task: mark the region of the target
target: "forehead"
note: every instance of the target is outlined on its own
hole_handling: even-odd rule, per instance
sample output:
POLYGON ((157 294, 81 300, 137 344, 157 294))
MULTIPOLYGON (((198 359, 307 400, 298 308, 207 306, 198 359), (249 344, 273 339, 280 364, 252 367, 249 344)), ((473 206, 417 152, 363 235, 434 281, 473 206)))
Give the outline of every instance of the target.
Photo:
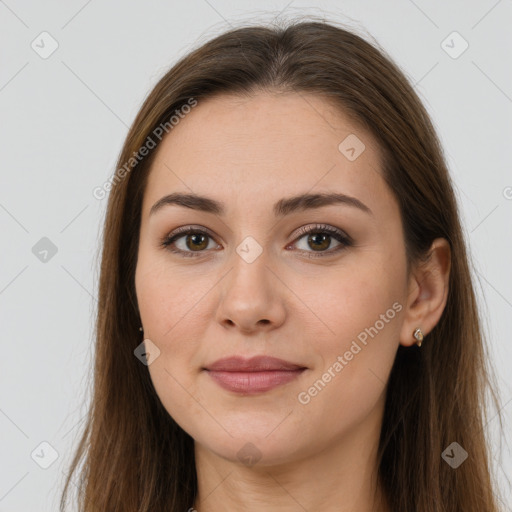
POLYGON ((331 102, 308 93, 260 93, 249 97, 221 95, 201 101, 174 126, 160 144, 149 175, 144 202, 145 213, 162 195, 177 191, 213 196, 229 204, 248 205, 271 204, 283 197, 308 192, 336 191, 355 196, 367 204, 386 199, 392 199, 381 174, 380 148, 369 132, 360 127, 331 102))

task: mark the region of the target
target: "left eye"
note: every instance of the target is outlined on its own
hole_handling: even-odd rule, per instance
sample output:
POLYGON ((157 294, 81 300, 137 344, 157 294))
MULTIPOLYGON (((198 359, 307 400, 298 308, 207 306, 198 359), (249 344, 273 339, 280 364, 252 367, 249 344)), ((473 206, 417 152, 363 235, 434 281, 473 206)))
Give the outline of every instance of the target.
POLYGON ((313 249, 314 252, 325 252, 324 250, 329 249, 332 244, 333 237, 338 243, 338 247, 342 240, 336 240, 336 237, 329 233, 321 232, 312 232, 302 236, 298 239, 296 243, 297 247, 301 250, 308 251, 308 248, 313 249), (304 241, 303 247, 300 247, 300 241, 304 241))
POLYGON ((338 252, 352 245, 352 241, 350 237, 337 228, 327 225, 317 225, 315 226, 307 226, 300 229, 295 235, 299 235, 293 246, 305 237, 306 248, 298 248, 307 254, 310 258, 327 256, 338 252), (333 238, 339 243, 334 249, 327 251, 331 244, 333 238), (313 247, 313 251, 306 250, 313 247))
MULTIPOLYGON (((353 244, 351 239, 341 231, 331 226, 321 225, 309 226, 300 229, 296 234, 298 236, 292 244, 287 245, 287 248, 305 239, 306 248, 299 247, 298 250, 302 252, 309 253, 307 257, 319 257, 335 253, 353 244), (334 249, 327 251, 330 247, 333 238, 339 243, 334 249), (309 251, 307 247, 314 250, 309 251)), ((205 252, 205 249, 211 248, 209 242, 214 240, 214 237, 208 232, 203 229, 195 228, 190 226, 182 229, 178 232, 171 234, 162 240, 161 245, 174 253, 187 257, 193 257, 198 256, 205 252), (178 242, 182 242, 183 238, 184 245, 178 247, 178 242)))

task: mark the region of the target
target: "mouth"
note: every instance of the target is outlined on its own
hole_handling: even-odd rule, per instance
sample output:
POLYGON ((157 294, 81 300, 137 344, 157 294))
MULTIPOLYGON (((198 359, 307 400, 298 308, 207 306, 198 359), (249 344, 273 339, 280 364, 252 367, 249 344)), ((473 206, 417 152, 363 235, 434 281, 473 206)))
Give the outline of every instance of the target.
POLYGON ((248 395, 263 393, 290 382, 300 376, 308 368, 304 366, 268 356, 258 356, 248 359, 237 357, 232 357, 221 359, 203 369, 222 388, 232 392, 248 395))

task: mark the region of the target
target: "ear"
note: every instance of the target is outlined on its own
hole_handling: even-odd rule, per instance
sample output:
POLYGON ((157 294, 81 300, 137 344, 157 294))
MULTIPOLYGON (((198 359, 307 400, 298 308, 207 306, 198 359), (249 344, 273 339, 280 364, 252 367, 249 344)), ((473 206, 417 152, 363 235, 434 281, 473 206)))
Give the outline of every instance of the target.
POLYGON ((427 261, 421 263, 411 271, 408 287, 408 296, 404 319, 400 335, 400 344, 404 346, 410 346, 416 343, 413 333, 417 328, 421 329, 425 337, 430 333, 440 319, 446 304, 449 285, 449 276, 451 265, 451 250, 448 241, 443 238, 437 238, 432 243, 427 261))

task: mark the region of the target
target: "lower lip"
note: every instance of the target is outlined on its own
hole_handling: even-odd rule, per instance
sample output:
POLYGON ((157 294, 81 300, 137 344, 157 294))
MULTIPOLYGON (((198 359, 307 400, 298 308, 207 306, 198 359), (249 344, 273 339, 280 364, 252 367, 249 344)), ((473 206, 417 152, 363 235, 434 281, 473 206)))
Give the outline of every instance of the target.
POLYGON ((210 376, 223 388, 230 391, 245 394, 255 394, 265 392, 292 381, 300 375, 306 369, 285 371, 281 370, 269 371, 243 372, 221 371, 207 371, 210 376))

